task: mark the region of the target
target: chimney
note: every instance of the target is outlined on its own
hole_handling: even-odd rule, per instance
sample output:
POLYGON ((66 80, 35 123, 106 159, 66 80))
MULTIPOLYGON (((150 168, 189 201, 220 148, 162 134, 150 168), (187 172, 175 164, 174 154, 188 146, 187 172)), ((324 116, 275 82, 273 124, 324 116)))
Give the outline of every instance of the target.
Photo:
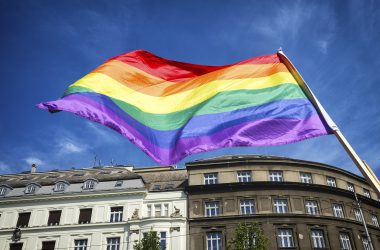
POLYGON ((31 169, 31 173, 35 173, 37 168, 36 164, 32 164, 31 169))

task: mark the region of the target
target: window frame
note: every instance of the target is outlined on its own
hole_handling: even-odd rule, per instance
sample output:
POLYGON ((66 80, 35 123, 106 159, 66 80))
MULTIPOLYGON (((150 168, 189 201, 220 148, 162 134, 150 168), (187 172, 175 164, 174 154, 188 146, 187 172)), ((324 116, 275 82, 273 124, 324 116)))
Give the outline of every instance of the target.
POLYGON ((84 181, 82 189, 85 190, 94 190, 98 182, 97 180, 93 179, 88 179, 84 181))
POLYGON ((353 183, 347 182, 347 190, 351 192, 354 192, 355 194, 355 187, 353 183))
POLYGON ((106 247, 108 247, 105 249, 110 250, 120 250, 121 244, 120 245, 121 240, 120 242, 120 237, 107 237, 106 239, 107 243, 106 247), (116 240, 116 242, 112 242, 115 240, 116 240), (117 248, 114 248, 115 247, 117 248))
POLYGON ((208 231, 210 232, 206 232, 206 238, 205 236, 206 242, 206 250, 223 250, 223 238, 224 236, 222 231, 208 231), (216 247, 214 247, 214 243, 216 243, 216 247))
POLYGON ((341 218, 345 218, 344 208, 342 204, 337 203, 333 203, 332 206, 334 217, 341 218), (337 209, 335 208, 339 207, 341 211, 340 211, 342 216, 338 216, 337 211, 336 213, 337 209))
POLYGON ((350 233, 346 232, 339 232, 339 240, 341 248, 341 250, 353 250, 352 245, 352 243, 350 233), (347 245, 343 242, 345 241, 347 244, 347 239, 348 241, 349 248, 346 248, 347 245), (347 238, 343 239, 342 240, 342 236, 347 236, 347 238))
POLYGON ((26 194, 34 194, 38 191, 36 190, 40 187, 38 185, 34 183, 29 183, 31 184, 26 185, 24 192, 26 194))
POLYGON ((294 229, 290 227, 280 227, 276 229, 276 232, 277 246, 282 249, 292 248, 296 248, 296 243, 294 235, 294 229), (285 243, 283 246, 283 243, 287 242, 287 244, 289 243, 289 236, 290 236, 291 241, 290 245, 285 245, 285 243), (280 234, 280 232, 291 232, 291 234, 280 234), (288 236, 287 239, 287 241, 284 241, 283 238, 284 236, 288 236))
POLYGON ((165 231, 160 231, 159 234, 159 242, 160 250, 164 250, 167 249, 167 241, 168 237, 167 236, 167 232, 165 231), (165 237, 162 236, 164 235, 165 237))
POLYGON ((48 226, 55 226, 60 225, 60 223, 62 215, 62 210, 49 210, 48 222, 48 226), (59 218, 57 223, 56 220, 54 224, 54 221, 52 224, 51 221, 54 220, 50 218, 53 216, 53 213, 59 213, 59 218))
POLYGON ((251 215, 256 213, 256 207, 255 200, 251 198, 242 198, 239 200, 239 204, 240 214, 243 215, 251 215), (249 204, 244 203, 246 202, 249 202, 249 204), (248 214, 247 211, 247 210, 249 210, 248 214), (242 204, 243 203, 245 204, 242 204))
POLYGON ((287 198, 274 198, 273 201, 273 212, 277 214, 288 214, 290 212, 289 209, 289 202, 287 198), (276 203, 281 201, 285 201, 283 202, 285 203, 279 204, 276 203), (281 207, 282 209, 284 211, 280 212, 281 209, 278 209, 281 207))
POLYGON ((31 212, 19 212, 18 214, 18 218, 16 223, 16 227, 22 228, 26 227, 30 227, 29 226, 31 216, 31 212), (28 218, 24 220, 28 222, 25 224, 20 224, 23 222, 24 218, 20 217, 23 216, 28 217, 28 218))
POLYGON ((371 214, 371 224, 376 227, 379 227, 379 222, 378 218, 376 214, 371 214))
POLYGON ((122 206, 117 206, 113 207, 110 207, 110 218, 109 222, 114 223, 121 222, 123 221, 123 217, 124 207, 122 206), (115 211, 116 210, 118 211, 115 211))
POLYGON ((337 187, 336 183, 336 179, 335 177, 327 176, 326 177, 326 184, 327 186, 336 188, 337 187))
POLYGON ((79 213, 78 224, 89 224, 91 223, 92 215, 92 210, 94 209, 90 208, 83 208, 79 210, 79 213), (84 214, 84 211, 90 211, 89 220, 83 221, 85 220, 81 221, 81 217, 85 217, 86 216, 81 214, 82 212, 82 210, 84 214))
POLYGON ((313 184, 313 182, 312 173, 308 172, 300 172, 300 179, 301 183, 308 184, 313 184), (303 175, 307 175, 306 180, 310 180, 308 181, 303 181, 305 180, 305 176, 303 175))
POLYGON ((74 239, 74 250, 87 250, 88 244, 88 239, 86 238, 82 238, 84 239, 74 239), (84 243, 84 244, 81 242, 82 240, 84 243))
POLYGON ((318 215, 320 214, 318 201, 316 200, 309 199, 305 200, 305 213, 309 215, 318 215), (312 203, 313 203, 315 204, 312 204, 316 206, 307 205, 312 203), (314 210, 316 212, 313 212, 314 210), (311 210, 312 212, 310 212, 311 210))
POLYGON ((203 178, 204 182, 203 180, 204 185, 213 185, 218 184, 218 173, 216 172, 213 172, 209 173, 204 173, 203 178))
POLYGON ((326 249, 327 247, 327 242, 325 232, 325 230, 321 228, 311 228, 310 231, 310 237, 313 249, 326 249), (318 235, 317 238, 322 239, 322 241, 319 241, 314 239, 317 237, 313 237, 313 232, 320 232, 321 234, 322 235, 318 235), (322 242, 322 245, 318 244, 321 243, 322 242), (317 244, 315 244, 316 242, 317 244))
POLYGON ((205 217, 215 217, 220 215, 221 213, 221 205, 220 207, 221 202, 219 201, 205 201, 204 204, 204 213, 205 217), (212 211, 215 211, 214 215, 213 213, 212 215, 212 211), (215 206, 210 206, 213 205, 215 206), (209 211, 210 213, 207 212, 209 211))
POLYGON ((269 173, 269 181, 272 182, 284 182, 284 180, 283 171, 277 170, 270 170, 269 173))
POLYGON ((252 182, 252 176, 251 171, 247 170, 240 170, 242 171, 237 171, 237 181, 240 183, 245 183, 252 182))
POLYGON ((363 196, 364 196, 368 198, 372 199, 371 195, 370 190, 369 190, 365 188, 363 188, 363 196))

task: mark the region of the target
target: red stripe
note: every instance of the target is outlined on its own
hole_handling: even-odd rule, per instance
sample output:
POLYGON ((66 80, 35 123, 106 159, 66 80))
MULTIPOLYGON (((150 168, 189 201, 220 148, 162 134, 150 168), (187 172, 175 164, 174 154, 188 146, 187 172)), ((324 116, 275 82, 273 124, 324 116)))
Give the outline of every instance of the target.
POLYGON ((259 64, 280 63, 278 56, 274 54, 256 57, 233 64, 221 66, 210 66, 193 64, 175 61, 159 57, 149 52, 142 50, 138 50, 127 53, 125 53, 110 59, 107 61, 116 60, 121 61, 155 76, 168 81, 178 82, 190 79, 207 73, 234 65, 243 64, 259 64))

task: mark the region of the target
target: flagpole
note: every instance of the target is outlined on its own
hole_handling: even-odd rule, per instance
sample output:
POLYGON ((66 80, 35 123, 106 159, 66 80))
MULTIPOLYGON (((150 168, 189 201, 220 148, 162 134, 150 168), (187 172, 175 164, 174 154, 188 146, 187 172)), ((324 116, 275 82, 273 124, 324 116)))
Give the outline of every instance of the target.
POLYGON ((370 168, 358 155, 351 146, 337 126, 325 110, 311 90, 305 81, 295 67, 280 48, 277 53, 277 54, 281 60, 286 66, 303 90, 318 112, 324 119, 327 124, 332 130, 336 137, 360 171, 370 184, 377 194, 378 197, 380 197, 380 182, 376 176, 370 168))

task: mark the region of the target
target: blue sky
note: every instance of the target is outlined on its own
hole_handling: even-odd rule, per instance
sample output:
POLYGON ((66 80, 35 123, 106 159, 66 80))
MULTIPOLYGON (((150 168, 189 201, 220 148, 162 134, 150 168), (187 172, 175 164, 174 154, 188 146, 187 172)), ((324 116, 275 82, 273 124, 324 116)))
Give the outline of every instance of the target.
MULTIPOLYGON (((26 0, 14 1, 0 0, 0 73, 1 77, 0 98, 1 111, 0 126, 0 173, 12 173, 29 170, 31 163, 37 163, 40 170, 79 168, 93 165, 95 155, 105 166, 111 163, 139 166, 157 165, 126 139, 112 130, 65 112, 52 114, 34 107, 39 102, 57 99, 62 95, 66 87, 111 57, 134 49, 144 49, 166 58, 200 64, 213 65, 228 64, 254 56, 273 53, 281 46, 296 66, 339 127, 360 156, 367 161, 380 177, 380 79, 379 75, 380 61, 380 7, 378 1, 197 1, 122 1, 74 0, 56 1, 26 0)), ((177 165, 182 166, 188 161, 227 154, 269 154, 327 163, 358 173, 358 171, 334 136, 325 136, 286 146, 226 149, 190 156, 177 165)))

